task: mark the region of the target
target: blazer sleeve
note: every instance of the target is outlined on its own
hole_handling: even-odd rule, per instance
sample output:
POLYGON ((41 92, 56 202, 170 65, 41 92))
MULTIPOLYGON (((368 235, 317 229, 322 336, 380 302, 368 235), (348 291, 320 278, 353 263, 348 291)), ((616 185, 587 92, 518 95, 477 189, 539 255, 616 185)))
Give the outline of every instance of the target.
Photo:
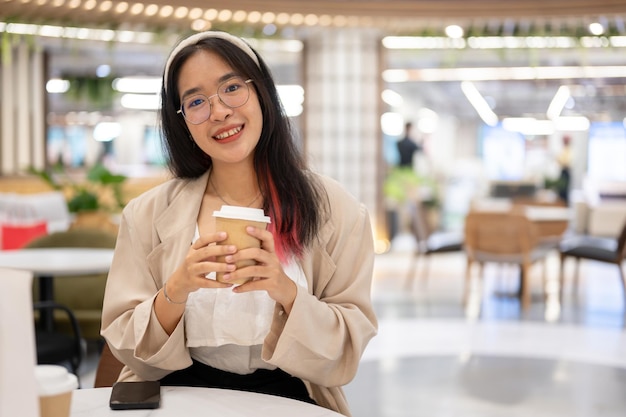
POLYGON ((265 341, 262 354, 264 360, 279 367, 289 373, 315 384, 328 387, 345 385, 354 378, 360 359, 367 344, 377 331, 377 322, 371 302, 371 287, 374 257, 373 236, 368 213, 364 205, 345 198, 338 204, 331 204, 331 221, 323 227, 320 245, 303 263, 309 265, 304 268, 311 288, 307 292, 299 288, 289 317, 277 308, 271 330, 265 341))
POLYGON ((146 210, 137 208, 142 205, 135 200, 128 204, 123 213, 113 260, 107 280, 103 306, 102 325, 101 333, 108 343, 113 354, 142 380, 157 380, 175 370, 188 367, 192 362, 184 341, 184 316, 180 321, 173 333, 168 336, 159 323, 153 309, 154 298, 162 286, 161 278, 155 278, 151 273, 149 259, 165 249, 158 247, 153 250, 150 238, 154 233, 149 229, 151 222, 146 210))

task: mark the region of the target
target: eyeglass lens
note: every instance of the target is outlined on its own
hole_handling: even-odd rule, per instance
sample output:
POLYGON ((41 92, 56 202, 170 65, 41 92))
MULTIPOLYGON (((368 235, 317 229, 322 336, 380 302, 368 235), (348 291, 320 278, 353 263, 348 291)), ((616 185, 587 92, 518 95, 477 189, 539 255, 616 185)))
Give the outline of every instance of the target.
POLYGON ((204 122, 210 117, 211 109, 210 99, 216 96, 226 106, 232 108, 236 108, 244 105, 247 101, 249 97, 249 89, 248 84, 251 80, 244 81, 242 77, 233 77, 220 84, 217 90, 217 94, 208 97, 202 94, 198 94, 187 97, 183 102, 180 111, 188 122, 194 124, 199 124, 204 122))

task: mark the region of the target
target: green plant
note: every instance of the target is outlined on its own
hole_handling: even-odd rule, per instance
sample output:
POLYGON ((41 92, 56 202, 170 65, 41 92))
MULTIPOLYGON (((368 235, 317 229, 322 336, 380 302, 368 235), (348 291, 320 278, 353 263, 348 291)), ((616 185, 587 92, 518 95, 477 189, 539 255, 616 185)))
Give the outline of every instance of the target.
POLYGON ((404 203, 408 200, 421 200, 425 206, 438 207, 437 189, 436 182, 431 178, 421 176, 417 175, 412 168, 402 167, 395 167, 389 173, 384 182, 383 189, 384 194, 390 201, 400 204, 404 203), (423 198, 422 191, 428 190, 428 198, 423 198))
POLYGON ((30 173, 38 176, 55 190, 59 190, 64 192, 66 196, 69 211, 74 213, 84 211, 92 211, 101 210, 114 212, 124 207, 124 203, 122 189, 122 185, 126 181, 127 177, 123 175, 114 174, 102 164, 96 164, 87 171, 85 182, 77 182, 71 179, 62 167, 55 168, 53 173, 43 170, 38 170, 32 167, 28 169, 30 173))

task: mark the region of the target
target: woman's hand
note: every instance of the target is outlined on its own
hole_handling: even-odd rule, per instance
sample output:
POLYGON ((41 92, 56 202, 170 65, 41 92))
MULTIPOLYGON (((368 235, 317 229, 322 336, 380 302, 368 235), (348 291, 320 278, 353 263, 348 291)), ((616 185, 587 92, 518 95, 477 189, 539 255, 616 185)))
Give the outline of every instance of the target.
POLYGON ((167 283, 168 296, 174 300, 186 300, 189 294, 201 288, 221 288, 233 286, 231 284, 219 282, 213 279, 207 279, 206 274, 213 272, 230 272, 235 270, 235 265, 217 261, 217 257, 232 254, 236 252, 236 247, 231 245, 218 245, 214 244, 225 239, 227 235, 224 231, 199 237, 191 246, 185 258, 183 263, 169 279, 167 283))
POLYGON ((224 275, 223 279, 227 282, 247 278, 253 279, 234 288, 233 291, 239 293, 262 290, 267 291, 268 295, 282 306, 286 313, 290 312, 297 293, 296 284, 284 272, 275 250, 274 237, 269 231, 249 226, 246 230, 248 234, 257 238, 261 241, 261 247, 242 249, 231 255, 226 256, 226 262, 230 265, 242 260, 249 259, 255 260, 257 264, 232 271, 224 275))

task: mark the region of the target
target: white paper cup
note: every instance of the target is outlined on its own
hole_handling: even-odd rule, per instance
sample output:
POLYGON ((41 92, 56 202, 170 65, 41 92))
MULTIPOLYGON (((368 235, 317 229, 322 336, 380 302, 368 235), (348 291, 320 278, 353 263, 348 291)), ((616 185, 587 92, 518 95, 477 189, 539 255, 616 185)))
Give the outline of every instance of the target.
POLYGON ((40 408, 40 417, 69 417, 70 413, 72 391, 78 388, 78 382, 77 377, 73 374, 69 373, 65 367, 56 365, 37 365, 35 369, 35 373, 38 389, 40 408))
MULTIPOLYGON (((219 211, 214 211, 213 216, 215 217, 216 231, 223 231, 227 232, 228 236, 224 241, 218 242, 219 245, 234 245, 239 250, 252 247, 260 247, 260 241, 247 233, 245 229, 249 226, 265 229, 270 222, 270 218, 264 215, 263 209, 223 205, 219 211)), ((253 260, 245 260, 236 263, 238 269, 247 266, 256 264, 253 260)), ((243 284, 250 279, 242 279, 235 281, 228 281, 234 284, 243 284)), ((217 281, 223 282, 223 272, 217 272, 216 277, 217 281)), ((216 259, 220 262, 224 262, 224 257, 221 256, 216 259)))

